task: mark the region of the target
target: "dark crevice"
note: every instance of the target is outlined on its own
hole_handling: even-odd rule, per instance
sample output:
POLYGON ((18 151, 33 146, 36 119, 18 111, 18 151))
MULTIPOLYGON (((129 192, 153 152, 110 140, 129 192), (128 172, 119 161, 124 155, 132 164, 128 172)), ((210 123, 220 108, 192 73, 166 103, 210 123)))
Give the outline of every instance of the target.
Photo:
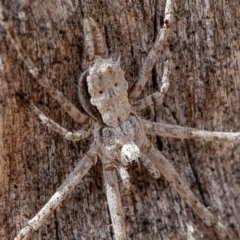
POLYGON ((162 28, 164 24, 164 16, 162 14, 159 18, 160 24, 161 29, 162 28))
POLYGON ((108 51, 108 54, 111 55, 110 52, 111 49, 110 44, 110 38, 107 26, 105 24, 104 26, 105 40, 108 51))
POLYGON ((81 14, 83 18, 86 17, 83 9, 84 9, 84 5, 81 0, 80 2, 79 0, 79 7, 81 14))
POLYGON ((158 86, 157 75, 156 67, 154 66, 152 70, 152 79, 153 89, 154 91, 158 90, 158 86))
POLYGON ((154 22, 154 42, 158 33, 158 31, 157 26, 158 26, 157 22, 158 12, 157 14, 158 6, 158 1, 155 2, 155 7, 154 22))
POLYGON ((56 232, 56 240, 60 240, 61 239, 60 235, 60 231, 59 224, 57 218, 57 214, 55 209, 54 214, 55 225, 56 227, 55 226, 56 232))
MULTIPOLYGON (((158 87, 157 74, 156 67, 155 64, 152 70, 152 87, 154 93, 156 91, 159 90, 158 87)), ((154 118, 154 121, 157 121, 157 116, 156 112, 157 114, 156 104, 152 105, 154 106, 154 114, 155 112, 154 116, 155 114, 154 118)))
POLYGON ((198 172, 195 166, 196 164, 194 162, 194 158, 191 153, 188 141, 187 140, 183 141, 185 142, 186 151, 189 161, 190 166, 192 170, 194 178, 195 178, 196 185, 199 191, 202 201, 206 208, 208 206, 207 202, 204 196, 204 189, 202 187, 202 183, 201 185, 200 179, 198 175, 198 172))
POLYGON ((160 138, 160 137, 157 136, 157 147, 159 151, 162 151, 163 149, 163 144, 160 138))

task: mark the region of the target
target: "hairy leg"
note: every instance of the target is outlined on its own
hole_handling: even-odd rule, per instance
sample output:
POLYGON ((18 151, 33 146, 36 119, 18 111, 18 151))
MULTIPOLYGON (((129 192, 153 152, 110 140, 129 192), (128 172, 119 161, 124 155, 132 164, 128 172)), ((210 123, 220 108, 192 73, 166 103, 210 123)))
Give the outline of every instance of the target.
POLYGON ((121 165, 117 168, 119 174, 122 181, 122 188, 120 189, 121 195, 129 192, 131 187, 130 178, 129 174, 126 167, 125 167, 121 165))
POLYGON ((103 58, 107 58, 108 56, 108 50, 106 44, 105 39, 100 31, 100 30, 96 22, 90 17, 89 18, 89 22, 92 29, 93 36, 95 49, 95 55, 100 56, 103 58))
POLYGON ((132 99, 136 99, 141 93, 144 88, 145 85, 149 78, 149 76, 155 63, 160 52, 163 48, 165 43, 166 43, 167 38, 170 31, 170 27, 173 21, 173 1, 171 0, 167 0, 166 3, 165 12, 164 25, 162 29, 160 30, 158 34, 155 42, 150 52, 141 69, 138 77, 132 88, 130 89, 129 98, 132 99))
POLYGON ((127 239, 126 234, 125 224, 123 211, 122 206, 117 178, 116 173, 114 169, 110 169, 110 170, 105 169, 104 171, 103 169, 104 180, 106 187, 106 191, 109 209, 112 222, 116 240, 125 240, 127 239))
POLYGON ((30 103, 30 107, 35 114, 36 114, 43 124, 50 128, 52 130, 58 133, 68 140, 73 141, 78 141, 85 138, 89 137, 91 134, 91 128, 89 131, 85 130, 75 131, 77 132, 71 132, 62 127, 51 119, 42 113, 40 109, 38 109, 38 107, 31 102, 30 103))
POLYGON ((164 95, 160 92, 154 92, 153 94, 149 95, 148 96, 133 103, 132 104, 132 109, 135 111, 139 111, 155 103, 156 102, 158 102, 160 105, 163 101, 163 99, 164 95))
POLYGON ((222 238, 222 239, 229 240, 230 238, 227 230, 224 225, 221 224, 213 215, 198 199, 193 193, 190 189, 185 181, 179 175, 174 168, 166 158, 149 142, 149 146, 145 151, 146 156, 151 160, 161 173, 167 181, 171 182, 170 183, 179 194, 187 203, 198 216, 203 220, 206 225, 210 227, 214 227, 222 238))
POLYGON ((144 154, 142 152, 140 160, 149 172, 154 178, 158 178, 160 177, 160 173, 159 171, 150 159, 148 159, 148 157, 144 154))
POLYGON ((31 74, 44 89, 57 101, 64 110, 67 113, 76 121, 80 123, 84 123, 88 120, 89 116, 82 112, 73 105, 68 99, 64 97, 62 93, 51 85, 50 82, 45 76, 41 75, 40 71, 35 65, 25 50, 22 46, 20 41, 16 35, 12 26, 8 19, 8 16, 4 13, 4 9, 1 3, 0 4, 0 23, 4 28, 6 30, 7 34, 13 45, 17 51, 19 56, 20 56, 28 70, 31 74))
POLYGON ((86 17, 88 18, 84 18, 83 24, 84 32, 84 47, 85 51, 84 53, 85 57, 83 60, 82 68, 86 69, 88 68, 90 63, 94 61, 95 57, 96 56, 100 56, 104 58, 108 58, 108 51, 105 40, 97 24, 91 17, 86 17))
POLYGON ((155 122, 151 122, 141 119, 142 122, 146 133, 152 135, 157 135, 166 137, 170 137, 184 139, 195 139, 209 141, 218 141, 235 143, 239 143, 240 141, 240 132, 234 132, 236 133, 228 132, 214 132, 210 131, 200 130, 194 128, 190 128, 174 125, 159 123, 155 122))
MULTIPOLYGON (((85 59, 88 62, 90 62, 94 60, 95 54, 94 41, 93 37, 92 32, 88 18, 84 18, 83 22, 84 36, 84 47, 85 53, 84 51, 85 57, 84 61, 85 59)), ((86 69, 86 66, 85 67, 86 69)))
POLYGON ((96 146, 92 145, 89 150, 77 165, 73 171, 72 171, 68 177, 57 190, 53 196, 51 198, 39 212, 28 222, 27 226, 20 231, 14 240, 25 240, 29 238, 34 231, 37 231, 40 226, 45 222, 50 215, 61 203, 73 188, 80 182, 83 177, 89 170, 92 166, 92 165, 96 163, 97 159, 96 150, 96 146))
POLYGON ((169 88, 170 83, 169 82, 169 78, 171 66, 171 61, 169 58, 165 63, 163 75, 162 80, 162 84, 160 90, 160 92, 156 92, 144 98, 132 103, 133 110, 135 111, 139 111, 155 103, 160 104, 164 103, 163 102, 164 97, 167 92, 169 88))

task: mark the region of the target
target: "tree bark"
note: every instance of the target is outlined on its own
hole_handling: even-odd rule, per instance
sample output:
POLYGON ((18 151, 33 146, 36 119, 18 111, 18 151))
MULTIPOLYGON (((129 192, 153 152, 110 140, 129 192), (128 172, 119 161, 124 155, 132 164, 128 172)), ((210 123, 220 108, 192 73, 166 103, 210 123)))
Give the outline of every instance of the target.
MULTIPOLYGON (((69 130, 80 129, 81 125, 75 123, 37 83, 29 73, 6 36, 4 29, 0 25, 0 191, 0 239, 13 239, 16 235, 49 199, 88 149, 91 138, 74 143, 70 142, 43 126, 23 101, 26 96, 34 97, 37 105, 44 113, 69 130)), ((163 104, 150 107, 139 113, 149 120, 213 131, 240 131, 240 104, 240 29, 240 3, 236 1, 193 1, 175 1, 174 21, 168 42, 173 62, 170 81, 171 85, 163 104)), ((90 16, 97 22, 106 40, 110 55, 114 58, 121 57, 121 66, 125 71, 130 87, 135 80, 143 62, 151 48, 158 32, 163 24, 165 0, 145 1, 102 0, 104 1, 85 0, 75 1, 63 0, 3 1, 7 13, 22 44, 34 62, 51 81, 75 106, 80 107, 77 95, 77 76, 81 70, 84 54, 83 18, 90 16)), ((175 139, 157 137, 150 139, 174 166, 205 206, 233 232, 240 237, 240 207, 239 203, 240 191, 240 144, 235 144, 175 139)), ((157 180, 152 178, 143 166, 133 166, 129 167, 132 185, 132 190, 130 194, 122 196, 128 239, 219 239, 213 230, 205 226, 163 177, 157 180)), ((32 239, 114 239, 103 182, 101 162, 98 162, 37 232, 33 234, 32 239)), ((157 61, 142 96, 146 96, 160 88, 163 66, 167 53, 163 50, 157 61)))

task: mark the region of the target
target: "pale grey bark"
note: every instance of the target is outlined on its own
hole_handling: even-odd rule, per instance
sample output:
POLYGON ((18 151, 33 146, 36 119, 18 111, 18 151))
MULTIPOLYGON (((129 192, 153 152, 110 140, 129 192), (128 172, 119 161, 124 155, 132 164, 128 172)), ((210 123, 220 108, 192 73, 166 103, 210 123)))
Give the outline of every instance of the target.
MULTIPOLYGON (((74 122, 61 110, 59 106, 33 79, 18 57, 14 48, 5 35, 5 31, 0 27, 0 181, 0 239, 13 239, 18 231, 34 216, 48 200, 82 157, 90 145, 91 140, 71 143, 44 127, 23 101, 24 95, 32 95, 43 112, 59 124, 72 131, 79 130, 81 126, 74 122)), ((163 105, 151 106, 141 114, 146 117, 155 121, 213 131, 231 131, 236 132, 240 130, 239 118, 240 54, 239 39, 240 3, 236 1, 201 1, 176 1, 174 23, 170 35, 169 43, 173 64, 170 80, 170 87, 163 105)), ((121 65, 125 70, 130 87, 135 80, 141 65, 145 61, 163 21, 165 1, 55 1, 4 1, 21 42, 36 65, 48 78, 75 106, 79 107, 75 78, 83 58, 83 17, 90 16, 98 23, 106 39, 109 54, 115 58, 121 55, 121 65)), ((212 213, 235 233, 239 233, 240 225, 239 189, 240 181, 240 146, 227 143, 181 140, 160 137, 151 140, 172 163, 197 196, 212 213)), ((132 193, 122 196, 128 239, 185 239, 190 236, 194 239, 218 239, 216 234, 205 226, 199 218, 195 215, 164 178, 154 179, 142 165, 132 167, 130 171, 132 186, 132 193)), ((102 167, 98 162, 38 232, 33 235, 32 239, 112 239, 113 232, 108 211, 102 177, 102 167)), ((163 51, 158 60, 142 96, 145 97, 160 88, 165 58, 169 54, 163 51)))

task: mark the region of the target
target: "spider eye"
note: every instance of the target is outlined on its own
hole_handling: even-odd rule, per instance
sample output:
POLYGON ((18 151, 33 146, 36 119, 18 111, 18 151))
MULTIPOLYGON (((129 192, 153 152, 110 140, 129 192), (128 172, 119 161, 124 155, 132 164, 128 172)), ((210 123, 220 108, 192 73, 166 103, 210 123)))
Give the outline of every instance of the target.
POLYGON ((118 85, 116 82, 114 86, 117 87, 118 85))
POLYGON ((99 91, 99 94, 102 94, 103 92, 104 91, 99 91))

